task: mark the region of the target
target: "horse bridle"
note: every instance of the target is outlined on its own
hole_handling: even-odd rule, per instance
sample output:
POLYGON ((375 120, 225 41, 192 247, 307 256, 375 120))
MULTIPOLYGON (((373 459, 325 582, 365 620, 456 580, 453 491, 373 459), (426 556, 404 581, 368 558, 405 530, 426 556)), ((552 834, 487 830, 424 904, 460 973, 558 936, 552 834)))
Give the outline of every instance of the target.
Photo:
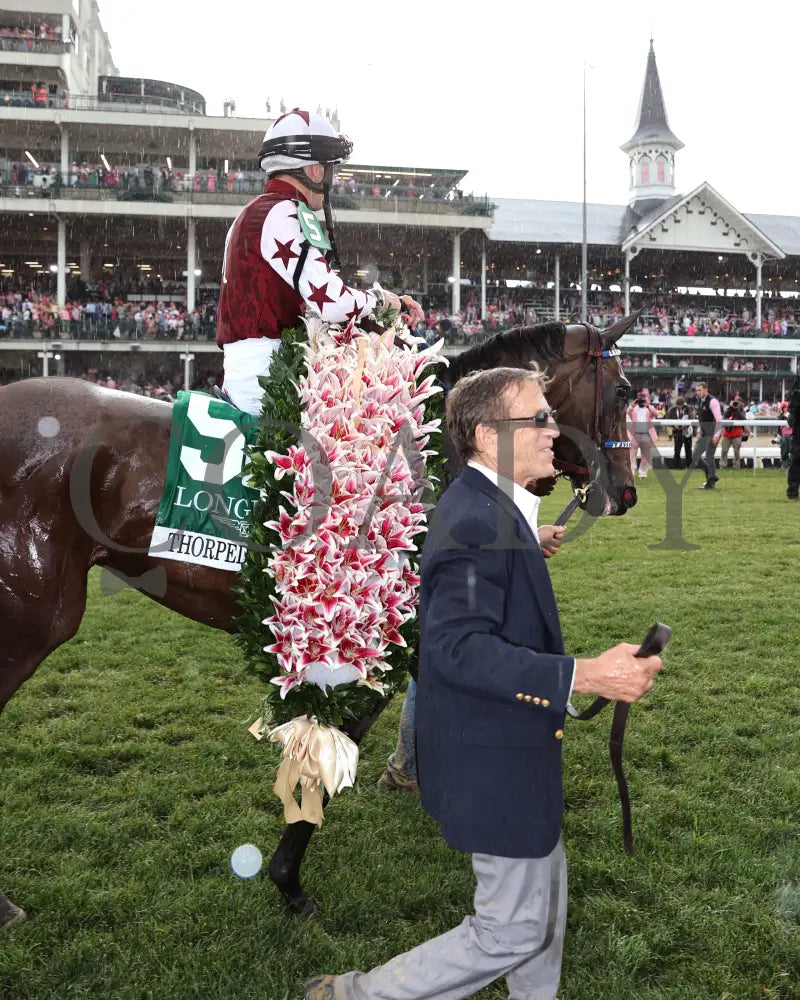
MULTIPOLYGON (((556 411, 572 391, 573 385, 583 379, 592 363, 596 364, 593 433, 593 442, 601 451, 632 447, 631 441, 605 440, 603 434, 603 395, 602 391, 603 359, 619 356, 621 352, 615 347, 607 349, 603 347, 601 335, 598 330, 589 324, 583 323, 588 335, 588 344, 586 360, 577 375, 568 380, 566 390, 558 400, 550 400, 551 405, 556 411)), ((574 497, 567 509, 560 516, 556 523, 567 523, 559 519, 566 514, 568 518, 596 484, 600 474, 600 463, 595 463, 591 466, 573 464, 559 459, 552 462, 557 471, 557 477, 566 475, 577 476, 589 481, 585 487, 573 487, 574 497)))
MULTIPOLYGON (((573 383, 581 381, 594 359, 596 366, 594 416, 594 445, 605 450, 631 447, 631 441, 603 440, 602 364, 604 359, 621 355, 620 350, 616 348, 604 349, 599 331, 584 322, 589 338, 586 361, 577 376, 569 380, 566 391, 558 401, 550 401, 555 410, 571 394, 573 383)), ((610 738, 610 753, 612 768, 617 784, 623 821, 623 839, 626 852, 632 857, 634 850, 630 799, 627 783, 622 766, 624 737, 630 706, 627 702, 615 702, 610 738)), ((575 475, 590 480, 584 487, 573 486, 573 497, 555 521, 556 525, 564 526, 574 512, 585 500, 588 493, 598 482, 601 470, 601 462, 594 462, 592 468, 556 460, 554 464, 558 475, 575 475)), ((577 721, 587 721, 593 718, 610 703, 609 699, 598 696, 585 711, 579 712, 569 703, 566 712, 577 721)))

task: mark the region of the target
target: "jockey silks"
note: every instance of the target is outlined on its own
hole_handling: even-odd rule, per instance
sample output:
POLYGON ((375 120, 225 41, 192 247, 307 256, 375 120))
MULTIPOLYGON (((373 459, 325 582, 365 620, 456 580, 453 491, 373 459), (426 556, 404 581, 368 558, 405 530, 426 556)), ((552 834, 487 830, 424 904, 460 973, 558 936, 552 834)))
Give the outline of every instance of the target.
POLYGON ((290 184, 274 179, 269 181, 265 194, 254 199, 239 214, 228 233, 225 249, 218 316, 217 343, 220 347, 240 341, 256 338, 279 340, 283 330, 295 326, 309 307, 326 321, 344 323, 367 316, 377 304, 376 296, 369 292, 350 288, 330 269, 322 249, 326 244, 322 228, 307 206, 300 192, 290 184), (304 209, 307 222, 302 228, 297 214, 304 209))

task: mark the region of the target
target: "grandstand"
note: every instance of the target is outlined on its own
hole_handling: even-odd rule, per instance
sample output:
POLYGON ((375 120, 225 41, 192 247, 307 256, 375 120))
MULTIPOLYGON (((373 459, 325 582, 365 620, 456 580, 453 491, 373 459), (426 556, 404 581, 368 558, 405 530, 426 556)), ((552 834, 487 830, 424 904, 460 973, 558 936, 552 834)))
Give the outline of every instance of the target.
MULTIPOLYGON (((226 231, 242 206, 264 188, 255 153, 272 118, 238 119, 229 104, 223 116, 208 115, 204 95, 174 82, 120 76, 95 5, 63 0, 8 1, 0 16, 0 366, 6 378, 43 372, 79 373, 88 367, 121 375, 160 366, 180 369, 187 383, 220 363, 213 337, 218 276, 226 231)), ((683 145, 670 128, 651 41, 634 133, 621 148, 629 158, 630 189, 628 205, 588 205, 589 319, 603 326, 631 309, 642 310, 634 333, 625 338, 626 368, 635 383, 659 391, 685 389, 702 376, 721 397, 781 398, 796 373, 800 334, 800 218, 745 214, 705 182, 684 196, 675 188, 676 157, 683 145)), ((444 334, 452 351, 513 323, 579 318, 581 269, 581 204, 471 195, 464 170, 348 163, 338 174, 333 200, 349 282, 368 285, 375 279, 421 298, 428 312, 430 335, 444 334)))

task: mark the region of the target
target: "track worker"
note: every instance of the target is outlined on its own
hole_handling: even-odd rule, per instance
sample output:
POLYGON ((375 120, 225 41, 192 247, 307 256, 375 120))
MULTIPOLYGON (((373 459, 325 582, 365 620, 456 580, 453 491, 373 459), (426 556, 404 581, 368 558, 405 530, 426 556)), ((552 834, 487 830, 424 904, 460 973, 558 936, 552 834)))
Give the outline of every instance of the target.
POLYGON ((238 215, 226 237, 218 315, 217 344, 224 352, 224 388, 236 406, 259 416, 263 391, 257 379, 268 374, 272 353, 280 346, 282 331, 297 326, 308 309, 333 324, 359 321, 390 308, 408 310, 407 320, 412 326, 424 316, 421 308, 410 296, 398 296, 377 286, 367 292, 346 286, 331 267, 338 267, 329 198, 334 166, 348 159, 353 144, 321 116, 295 109, 275 121, 266 134, 259 155, 260 165, 269 178, 264 194, 254 198, 238 215), (327 236, 314 213, 325 208, 327 236))
POLYGON ((457 927, 370 971, 320 976, 305 985, 306 1000, 461 1000, 505 975, 511 1000, 555 1000, 559 982, 567 904, 566 866, 561 836, 563 804, 561 762, 566 707, 572 691, 632 702, 649 692, 662 661, 656 656, 636 658, 637 645, 621 643, 592 659, 574 659, 565 653, 554 593, 533 526, 537 500, 525 488, 534 481, 554 476, 552 443, 559 433, 545 398, 541 372, 500 367, 460 379, 447 398, 447 428, 456 454, 467 466, 441 497, 431 519, 421 562, 419 697, 417 701, 417 745, 421 801, 451 847, 470 853, 476 878, 475 909, 457 927))

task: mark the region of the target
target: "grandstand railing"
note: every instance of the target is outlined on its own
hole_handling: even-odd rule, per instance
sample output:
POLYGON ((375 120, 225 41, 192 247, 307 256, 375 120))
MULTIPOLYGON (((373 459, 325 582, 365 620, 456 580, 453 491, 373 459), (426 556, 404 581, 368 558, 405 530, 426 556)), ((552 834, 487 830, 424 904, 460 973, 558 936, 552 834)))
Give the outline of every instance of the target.
MULTIPOLYGON (((164 323, 152 329, 149 321, 137 321, 129 316, 115 319, 105 316, 93 317, 86 313, 77 320, 56 319, 48 324, 33 320, 24 320, 15 316, 5 321, 0 318, 0 339, 69 339, 85 341, 107 341, 112 339, 136 341, 178 341, 178 331, 164 323)), ((188 317, 184 319, 181 340, 214 340, 216 336, 216 324, 188 317)))
MULTIPOLYGON (((0 90, 0 106, 13 107, 29 107, 52 108, 82 111, 107 111, 138 113, 148 113, 152 112, 179 115, 206 115, 205 104, 195 100, 181 100, 177 97, 169 97, 161 98, 154 96, 108 94, 103 96, 60 93, 55 95, 49 94, 45 104, 34 99, 31 90, 0 90)), ((70 43, 57 43, 47 42, 51 45, 68 45, 67 49, 57 49, 58 52, 71 51, 72 47, 70 43)))
POLYGON ((622 369, 626 375, 643 376, 657 375, 662 376, 674 376, 681 377, 702 374, 712 375, 719 378, 748 378, 752 379, 765 378, 792 378, 797 374, 788 368, 784 369, 773 368, 762 370, 723 370, 722 368, 699 364, 693 364, 689 367, 669 366, 629 366, 623 364, 622 369))
POLYGON ((23 38, 11 36, 0 37, 0 51, 29 53, 52 54, 62 54, 74 51, 74 43, 67 41, 45 39, 23 38))
MULTIPOLYGON (((98 172, 96 167, 89 168, 87 176, 63 174, 52 165, 42 164, 52 172, 25 168, 25 183, 14 182, 10 171, 0 173, 0 196, 129 201, 146 201, 237 204, 263 193, 267 179, 261 170, 244 172, 242 177, 217 176, 216 171, 202 170, 193 175, 174 172, 166 182, 161 177, 161 168, 153 168, 152 176, 144 174, 142 167, 137 166, 137 174, 125 176, 122 170, 98 172)), ((331 200, 334 207, 344 209, 412 213, 489 216, 493 207, 487 196, 450 198, 450 191, 442 189, 427 189, 422 198, 399 195, 389 189, 376 195, 372 191, 352 192, 333 191, 331 200)))

